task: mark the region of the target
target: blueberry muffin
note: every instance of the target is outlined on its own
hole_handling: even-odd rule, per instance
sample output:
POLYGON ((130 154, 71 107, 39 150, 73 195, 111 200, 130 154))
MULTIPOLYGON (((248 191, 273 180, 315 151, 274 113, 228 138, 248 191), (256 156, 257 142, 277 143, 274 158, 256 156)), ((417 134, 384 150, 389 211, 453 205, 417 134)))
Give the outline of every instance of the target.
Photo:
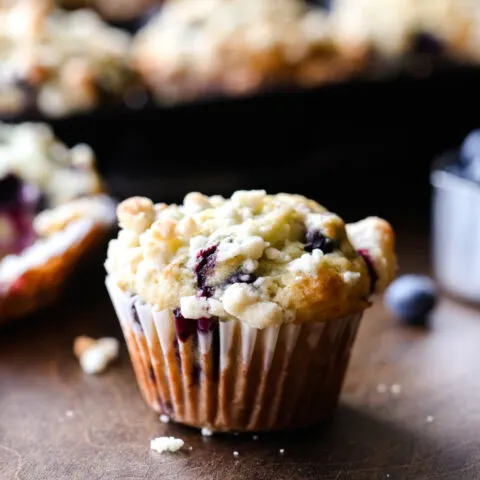
POLYGON ((103 185, 95 170, 95 159, 92 151, 85 145, 78 145, 69 149, 55 138, 52 131, 44 124, 31 124, 9 125, 0 123, 0 321, 23 315, 51 302, 59 292, 71 269, 86 252, 104 237, 114 220, 115 205, 111 199, 103 194, 103 185))
POLYGON ((120 22, 131 20, 138 17, 147 12, 148 9, 160 4, 162 0, 57 0, 57 3, 62 7, 72 9, 90 7, 94 9, 98 12, 105 18, 111 21, 120 22))
POLYGON ((47 0, 24 0, 0 8, 0 55, 2 68, 0 74, 0 116, 14 115, 32 111, 51 117, 58 117, 77 112, 90 110, 100 104, 110 101, 119 101, 133 89, 137 88, 134 76, 128 64, 130 37, 127 33, 106 25, 94 11, 80 10, 71 13, 51 8, 47 0))
POLYGON ((366 57, 365 45, 359 36, 342 35, 341 40, 336 33, 336 24, 330 20, 326 11, 318 7, 308 6, 306 2, 298 0, 174 0, 166 2, 160 11, 136 36, 133 47, 133 63, 160 101, 177 101, 190 99, 201 95, 223 93, 231 95, 248 93, 271 85, 293 84, 302 86, 349 78, 363 67, 366 57))
POLYGON ((375 51, 386 60, 397 60, 417 53, 438 56, 464 58, 479 58, 477 46, 480 35, 480 4, 475 0, 391 0, 387 2, 383 0, 334 0, 332 10, 340 31, 356 32, 364 37, 368 38, 375 51))
POLYGON ((370 306, 372 295, 383 291, 395 275, 394 233, 386 221, 374 217, 346 226, 340 218, 313 201, 298 195, 281 194, 267 195, 265 191, 237 191, 230 199, 193 193, 186 195, 183 205, 154 204, 145 197, 130 198, 119 205, 117 213, 121 229, 117 238, 110 242, 106 265, 108 290, 122 326, 141 392, 152 408, 183 424, 220 431, 274 430, 306 426, 329 417, 337 404, 351 349, 363 311, 370 306))

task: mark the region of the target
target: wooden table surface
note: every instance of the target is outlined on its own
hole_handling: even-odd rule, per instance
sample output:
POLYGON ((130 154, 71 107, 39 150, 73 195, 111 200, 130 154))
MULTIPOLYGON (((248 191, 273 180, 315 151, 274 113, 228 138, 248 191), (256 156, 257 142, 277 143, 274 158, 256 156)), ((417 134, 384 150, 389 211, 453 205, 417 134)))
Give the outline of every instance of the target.
MULTIPOLYGON (((71 353, 74 337, 83 334, 94 336, 112 335, 122 338, 112 308, 106 300, 100 279, 89 285, 97 294, 86 296, 84 285, 61 305, 50 311, 0 330, 0 479, 44 480, 147 479, 323 479, 327 480, 426 479, 480 479, 480 312, 444 298, 434 313, 430 330, 413 330, 399 325, 383 308, 380 302, 368 312, 361 328, 337 414, 333 421, 308 431, 287 434, 261 435, 254 441, 252 435, 203 437, 196 431, 171 424, 163 425, 145 405, 139 395, 126 351, 123 346, 120 360, 101 376, 86 376, 71 353), (186 451, 161 455, 149 450, 149 442, 154 436, 173 435, 185 439, 186 451)), ((401 270, 427 271, 428 267, 428 245, 425 236, 399 234, 401 270)))

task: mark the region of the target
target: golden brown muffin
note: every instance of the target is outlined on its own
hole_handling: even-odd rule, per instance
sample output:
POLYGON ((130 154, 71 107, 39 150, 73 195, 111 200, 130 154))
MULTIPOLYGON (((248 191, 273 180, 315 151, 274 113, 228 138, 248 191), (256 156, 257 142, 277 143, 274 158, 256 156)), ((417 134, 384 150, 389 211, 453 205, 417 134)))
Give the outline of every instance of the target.
POLYGON ((315 202, 302 196, 285 194, 269 195, 261 191, 236 191, 229 200, 219 196, 208 197, 198 193, 187 194, 182 205, 155 204, 145 197, 133 197, 120 204, 117 213, 121 229, 117 239, 111 240, 106 264, 108 290, 123 329, 141 392, 152 408, 181 423, 216 430, 268 430, 300 427, 314 423, 331 415, 336 405, 350 353, 363 310, 369 306, 371 295, 382 291, 392 279, 396 268, 393 231, 387 221, 372 217, 346 227, 340 218, 315 202))

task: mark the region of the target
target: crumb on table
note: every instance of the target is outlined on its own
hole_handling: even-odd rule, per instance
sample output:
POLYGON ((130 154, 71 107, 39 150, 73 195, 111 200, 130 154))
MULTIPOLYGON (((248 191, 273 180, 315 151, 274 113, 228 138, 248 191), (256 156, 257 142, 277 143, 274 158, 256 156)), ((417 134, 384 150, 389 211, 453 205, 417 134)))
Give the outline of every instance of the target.
POLYGON ((170 422, 170 418, 167 415, 163 414, 159 417, 160 422, 166 424, 170 422))
POLYGON ((119 342, 116 338, 106 337, 96 340, 86 336, 80 336, 75 339, 73 349, 75 356, 79 359, 80 365, 83 371, 88 374, 95 374, 103 372, 112 361, 118 357, 119 349, 119 342))
POLYGON ((150 447, 153 450, 159 453, 168 452, 175 452, 181 449, 185 442, 181 439, 170 436, 171 437, 158 437, 151 440, 150 447))

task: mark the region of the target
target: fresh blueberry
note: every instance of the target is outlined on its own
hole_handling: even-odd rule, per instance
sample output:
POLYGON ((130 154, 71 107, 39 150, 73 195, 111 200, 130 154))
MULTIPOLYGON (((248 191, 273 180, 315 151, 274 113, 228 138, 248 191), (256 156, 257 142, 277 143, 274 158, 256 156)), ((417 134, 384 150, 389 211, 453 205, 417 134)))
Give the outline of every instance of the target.
POLYGON ((468 164, 475 161, 480 161, 480 129, 475 129, 465 138, 461 146, 460 151, 460 157, 463 163, 468 164))
POLYGON ((390 285, 385 294, 384 301, 388 309, 398 317, 413 325, 424 325, 427 321, 427 316, 433 309, 437 302, 437 291, 433 280, 423 275, 410 274, 401 276, 390 285))

